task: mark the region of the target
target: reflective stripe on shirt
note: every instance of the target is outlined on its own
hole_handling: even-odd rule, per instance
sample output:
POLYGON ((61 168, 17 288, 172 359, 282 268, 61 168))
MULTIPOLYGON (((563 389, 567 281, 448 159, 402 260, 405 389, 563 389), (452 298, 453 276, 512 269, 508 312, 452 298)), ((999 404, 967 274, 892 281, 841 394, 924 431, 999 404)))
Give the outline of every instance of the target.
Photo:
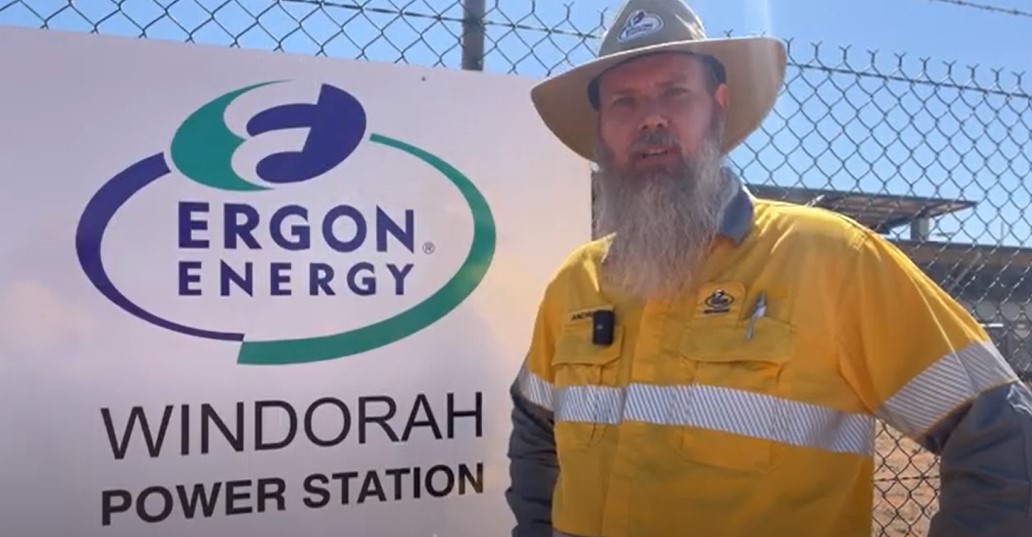
POLYGON ((576 422, 615 425, 627 420, 661 425, 697 427, 805 447, 871 456, 873 452, 873 418, 865 415, 845 413, 817 405, 746 391, 703 385, 669 385, 663 386, 635 383, 624 387, 588 386, 572 386, 553 391, 551 385, 525 369, 520 376, 520 387, 525 397, 532 402, 554 412, 555 422, 576 422))
MULTIPOLYGON (((633 383, 624 387, 592 386, 570 386, 555 390, 552 385, 524 368, 519 375, 521 391, 528 400, 554 413, 554 421, 616 425, 624 421, 631 421, 674 426, 689 426, 828 451, 873 456, 874 437, 873 416, 841 412, 827 407, 753 392, 705 385, 656 385, 633 383)), ((940 359, 891 397, 877 416, 910 437, 917 437, 950 412, 987 389, 1012 380, 1013 375, 1000 354, 991 344, 977 344, 940 359)))
POLYGON ((877 416, 913 439, 918 438, 951 412, 986 390, 1018 379, 994 345, 987 343, 975 343, 955 353, 944 356, 916 376, 886 401, 877 416))

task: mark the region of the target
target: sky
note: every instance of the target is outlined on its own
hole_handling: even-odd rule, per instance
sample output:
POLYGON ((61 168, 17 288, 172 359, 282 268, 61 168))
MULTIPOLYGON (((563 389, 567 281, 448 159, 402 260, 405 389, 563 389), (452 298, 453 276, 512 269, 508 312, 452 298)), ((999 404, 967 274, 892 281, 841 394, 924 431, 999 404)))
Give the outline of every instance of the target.
MULTIPOLYGON (((749 182, 787 186, 968 199, 980 205, 937 221, 931 234, 937 240, 1032 246, 1032 230, 1024 210, 1032 204, 1031 99, 948 88, 790 67, 787 88, 763 128, 730 156, 749 182)), ((1032 29, 1032 2, 1026 0, 695 0, 691 3, 711 35, 765 34, 788 40, 794 61, 860 69, 874 65, 881 74, 916 76, 931 83, 948 79, 958 84, 991 87, 999 69, 999 91, 1019 92, 1014 72, 1032 74, 1032 57, 1026 44, 1032 29), (953 2, 978 4, 1022 11, 1026 16, 987 11, 953 2)), ((122 0, 75 0, 0 0, 0 24, 39 26, 44 18, 51 29, 89 30, 96 27, 103 33, 156 38, 183 41, 189 33, 194 41, 380 61, 458 67, 461 58, 457 37, 462 10, 458 0, 335 0, 321 3, 313 0, 122 0), (399 8, 411 14, 403 18, 394 14, 399 8), (426 15, 443 13, 444 21, 426 15)), ((582 34, 597 35, 624 0, 486 0, 489 21, 485 70, 540 78, 591 58, 596 44, 582 34), (570 35, 547 34, 534 28, 555 27, 570 35)), ((1019 91, 1032 93, 1032 79, 1019 91)))

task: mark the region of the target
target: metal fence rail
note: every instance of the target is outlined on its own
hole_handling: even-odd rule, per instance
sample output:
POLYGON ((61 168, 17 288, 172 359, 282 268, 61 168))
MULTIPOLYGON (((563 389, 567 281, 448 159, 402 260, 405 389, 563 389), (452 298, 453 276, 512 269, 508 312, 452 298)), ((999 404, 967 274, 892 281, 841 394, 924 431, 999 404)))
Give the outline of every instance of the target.
MULTIPOLYGON (((883 53, 790 42, 790 61, 786 86, 776 108, 757 133, 731 155, 731 160, 760 196, 783 198, 842 211, 897 240, 912 258, 985 323, 1003 352, 1020 373, 1032 375, 1031 277, 1032 249, 1024 249, 1032 233, 1026 211, 1032 204, 1032 193, 1024 181, 1032 167, 1029 149, 1032 103, 1019 74, 883 53)), ((0 0, 0 24, 18 25, 451 68, 480 69, 541 78, 591 57, 608 15, 587 0, 566 7, 559 2, 522 1, 446 0, 319 1, 311 0, 99 0, 73 3, 69 0, 0 0)), ((878 439, 874 536, 923 535, 936 508, 937 460, 908 441, 884 429, 878 439)))

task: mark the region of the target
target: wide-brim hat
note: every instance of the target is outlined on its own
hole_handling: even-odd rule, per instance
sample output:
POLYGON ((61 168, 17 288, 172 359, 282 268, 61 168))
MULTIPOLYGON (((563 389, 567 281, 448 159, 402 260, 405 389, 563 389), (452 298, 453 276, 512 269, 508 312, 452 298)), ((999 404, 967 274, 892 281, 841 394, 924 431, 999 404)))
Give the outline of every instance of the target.
POLYGON ((728 91, 728 109, 721 147, 724 154, 728 153, 758 127, 773 107, 784 78, 786 63, 786 51, 782 41, 764 36, 745 37, 707 38, 701 22, 691 8, 679 0, 629 0, 623 6, 604 35, 598 50, 597 58, 563 73, 544 80, 531 89, 531 99, 543 122, 559 140, 576 153, 589 160, 593 159, 594 137, 597 131, 597 112, 589 96, 592 83, 610 68, 640 56, 664 52, 691 53, 710 56, 722 64, 728 91))

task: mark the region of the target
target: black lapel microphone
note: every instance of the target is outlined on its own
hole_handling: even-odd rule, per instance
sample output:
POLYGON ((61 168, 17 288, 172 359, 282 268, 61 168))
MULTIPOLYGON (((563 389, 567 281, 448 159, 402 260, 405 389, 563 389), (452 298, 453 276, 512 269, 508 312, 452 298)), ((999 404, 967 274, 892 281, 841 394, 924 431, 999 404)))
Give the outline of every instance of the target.
POLYGON ((608 346, 613 343, 614 337, 615 313, 611 310, 600 310, 592 313, 593 326, 592 341, 594 345, 608 346))

